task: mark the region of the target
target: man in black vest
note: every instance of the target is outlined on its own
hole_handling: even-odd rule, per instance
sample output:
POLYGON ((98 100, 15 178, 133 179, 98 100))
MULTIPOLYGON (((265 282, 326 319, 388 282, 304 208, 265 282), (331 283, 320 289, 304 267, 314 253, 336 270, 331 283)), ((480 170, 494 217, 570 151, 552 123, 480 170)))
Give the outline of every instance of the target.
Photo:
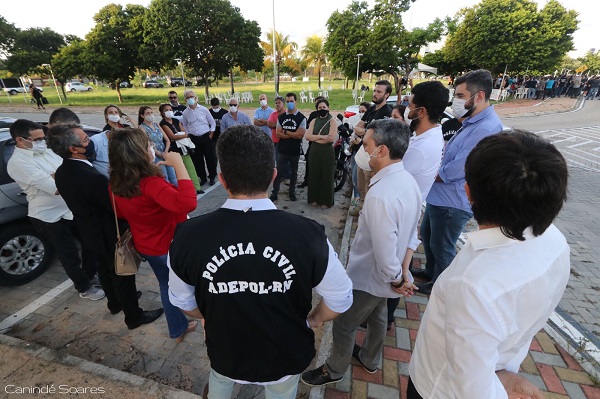
POLYGON ((279 138, 279 156, 277 164, 277 174, 273 184, 273 190, 270 198, 272 202, 277 200, 281 182, 283 180, 288 164, 290 165, 291 169, 289 196, 290 201, 296 201, 295 188, 296 188, 298 164, 301 151, 302 140, 304 136, 307 125, 305 116, 297 110, 296 105, 297 98, 295 93, 288 93, 286 96, 286 113, 279 116, 276 131, 279 138))
POLYGON ((129 329, 133 329, 156 320, 163 312, 162 308, 152 311, 143 311, 138 304, 138 295, 136 291, 135 276, 119 276, 114 273, 114 248, 117 241, 115 219, 108 189, 108 179, 94 168, 88 159, 92 154, 89 136, 76 124, 56 124, 49 129, 48 142, 53 151, 65 160, 57 170, 55 176, 56 186, 72 213, 81 235, 82 247, 97 256, 98 277, 108 300, 108 309, 113 315, 123 310, 125 322, 129 329))
POLYGON ((204 319, 206 345, 211 364, 209 398, 230 398, 235 381, 250 382, 265 386, 266 398, 295 398, 300 374, 311 362, 315 354, 313 328, 349 309, 352 302, 352 285, 325 234, 322 226, 312 220, 277 209, 268 197, 268 187, 275 177, 272 141, 258 128, 251 125, 236 125, 223 132, 216 148, 222 172, 217 177, 230 196, 221 209, 186 221, 177 228, 170 250, 169 298, 171 302, 182 309, 188 316, 204 319), (323 298, 311 311, 313 287, 323 298), (294 240, 289 239, 289 231, 295 231, 294 240))

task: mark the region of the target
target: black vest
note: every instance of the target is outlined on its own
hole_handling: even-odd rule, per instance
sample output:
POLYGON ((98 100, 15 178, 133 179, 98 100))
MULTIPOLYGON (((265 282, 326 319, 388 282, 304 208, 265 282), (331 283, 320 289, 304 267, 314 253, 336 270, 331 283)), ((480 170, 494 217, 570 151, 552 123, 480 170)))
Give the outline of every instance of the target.
POLYGON ((173 271, 185 282, 196 287, 195 294, 199 309, 206 319, 206 345, 212 368, 219 373, 233 379, 255 382, 269 382, 304 371, 315 355, 314 333, 306 324, 306 318, 312 306, 312 288, 320 283, 327 269, 328 259, 327 239, 322 226, 310 219, 277 210, 246 212, 221 208, 214 212, 188 220, 177 228, 170 250, 170 260, 173 271))
MULTIPOLYGON (((296 114, 292 114, 284 113, 278 116, 278 120, 284 132, 296 132, 300 126, 305 117, 299 110, 296 114)), ((281 139, 279 142, 278 151, 283 154, 288 155, 300 155, 301 151, 300 150, 302 142, 302 139, 297 139, 290 138, 286 139, 281 139)))

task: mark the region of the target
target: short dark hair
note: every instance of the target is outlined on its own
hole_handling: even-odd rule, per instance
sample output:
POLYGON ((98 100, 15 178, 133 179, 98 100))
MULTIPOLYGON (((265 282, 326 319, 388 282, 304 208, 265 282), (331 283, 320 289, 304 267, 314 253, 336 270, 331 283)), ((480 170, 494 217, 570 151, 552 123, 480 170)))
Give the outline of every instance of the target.
POLYGON ((366 102, 362 102, 358 105, 360 106, 358 107, 363 106, 368 109, 371 107, 371 103, 364 101, 366 102))
POLYGON ((385 91, 387 94, 391 94, 392 92, 392 87, 391 83, 387 80, 380 80, 375 83, 375 85, 381 85, 386 87, 385 91))
POLYGON ((328 100, 323 97, 318 100, 316 100, 316 102, 315 106, 318 110, 318 106, 322 103, 325 103, 327 106, 328 107, 330 106, 328 100))
POLYGON ((567 198, 568 169, 565 159, 551 142, 532 133, 518 130, 493 135, 481 140, 468 156, 465 165, 465 178, 470 190, 470 196, 474 218, 480 224, 499 225, 504 235, 517 240, 524 240, 523 232, 527 227, 531 227, 535 236, 541 235, 550 225, 559 212, 567 198))
POLYGON ((289 97, 293 97, 295 101, 297 101, 297 97, 295 93, 291 92, 290 92, 286 94, 286 98, 289 97))
POLYGON ((456 87, 461 84, 466 83, 467 90, 473 95, 480 91, 484 91, 486 101, 488 101, 490 97, 492 91, 493 85, 493 81, 491 73, 487 70, 483 69, 472 71, 466 74, 456 78, 454 86, 456 87))
POLYGON ((449 91, 440 81, 426 81, 415 85, 412 89, 412 103, 419 107, 423 107, 427 110, 429 121, 433 123, 439 122, 449 101, 449 91))
POLYGON ((48 132, 48 145, 55 153, 64 159, 70 158, 72 154, 68 148, 72 146, 78 146, 82 144, 80 140, 73 131, 76 128, 81 128, 81 126, 73 123, 67 124, 57 124, 51 127, 48 132))
POLYGON ((172 105, 169 103, 164 103, 159 106, 159 113, 162 114, 165 112, 163 111, 166 106, 167 108, 167 106, 172 108, 172 105))
POLYGON ((28 138, 31 136, 30 132, 35 130, 39 130, 39 129, 43 130, 43 126, 35 122, 29 120, 23 119, 18 119, 10 126, 9 130, 12 138, 15 139, 18 137, 24 138, 28 138))
POLYGON ((388 148, 390 159, 402 159, 408 147, 411 132, 409 126, 405 123, 400 122, 399 120, 388 118, 389 119, 372 120, 366 127, 367 130, 373 130, 372 138, 377 146, 384 145, 388 148))
MULTIPOLYGON (((319 101, 325 99, 325 97, 323 96, 317 96, 314 101, 315 101, 315 109, 321 101, 319 101)), ((328 104, 327 104, 328 106, 330 105, 328 104)))
POLYGON ((220 100, 218 98, 214 97, 212 99, 211 97, 210 104, 212 106, 216 106, 220 105, 220 100))
POLYGON ((406 106, 401 104, 402 103, 397 103, 394 109, 398 110, 399 114, 401 115, 403 120, 404 120, 404 113, 406 109, 406 106))
POLYGON ((71 110, 65 107, 61 107, 56 109, 51 113, 48 124, 50 126, 57 124, 64 123, 74 123, 79 124, 81 123, 79 117, 71 110))
POLYGON ((235 125, 222 132, 217 143, 217 155, 223 177, 227 184, 228 188, 233 194, 254 195, 267 192, 272 179, 275 166, 274 161, 274 151, 271 139, 258 127, 251 125, 235 125))
POLYGON ((168 92, 168 95, 174 94, 178 96, 178 93, 174 90, 172 90, 168 92))

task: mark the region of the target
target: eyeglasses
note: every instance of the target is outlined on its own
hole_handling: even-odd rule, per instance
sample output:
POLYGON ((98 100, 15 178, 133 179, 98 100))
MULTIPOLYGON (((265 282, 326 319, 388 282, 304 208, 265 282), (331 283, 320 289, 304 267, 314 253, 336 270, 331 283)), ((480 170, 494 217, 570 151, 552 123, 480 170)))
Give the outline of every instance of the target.
POLYGON ((184 100, 187 100, 191 98, 194 98, 196 96, 188 96, 184 98, 186 99, 184 100))
POLYGON ((232 103, 230 103, 229 106, 238 106, 238 104, 232 103))
POLYGON ((30 142, 40 142, 45 141, 45 136, 40 138, 34 139, 32 139, 23 137, 22 139, 23 139, 30 142))

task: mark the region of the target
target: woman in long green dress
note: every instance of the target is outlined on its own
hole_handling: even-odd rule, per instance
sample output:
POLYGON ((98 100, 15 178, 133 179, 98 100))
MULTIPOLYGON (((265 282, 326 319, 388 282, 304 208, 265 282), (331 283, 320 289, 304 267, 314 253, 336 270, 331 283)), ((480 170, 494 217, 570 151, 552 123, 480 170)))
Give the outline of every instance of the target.
POLYGON ((329 112, 329 104, 326 99, 322 99, 317 102, 317 107, 318 117, 311 121, 310 125, 305 135, 306 140, 313 142, 309 155, 310 171, 308 185, 308 203, 315 207, 320 205, 323 208, 328 208, 332 206, 334 202, 334 186, 335 156, 333 147, 337 134, 337 127, 335 122, 329 112))

